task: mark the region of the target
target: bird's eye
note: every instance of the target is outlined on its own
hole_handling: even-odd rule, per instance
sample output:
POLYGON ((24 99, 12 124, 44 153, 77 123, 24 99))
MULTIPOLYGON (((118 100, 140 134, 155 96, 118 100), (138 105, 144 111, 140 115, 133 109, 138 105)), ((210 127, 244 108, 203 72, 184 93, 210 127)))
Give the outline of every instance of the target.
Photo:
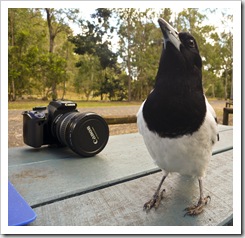
POLYGON ((194 48, 195 47, 195 43, 193 39, 190 39, 188 43, 189 47, 194 48))

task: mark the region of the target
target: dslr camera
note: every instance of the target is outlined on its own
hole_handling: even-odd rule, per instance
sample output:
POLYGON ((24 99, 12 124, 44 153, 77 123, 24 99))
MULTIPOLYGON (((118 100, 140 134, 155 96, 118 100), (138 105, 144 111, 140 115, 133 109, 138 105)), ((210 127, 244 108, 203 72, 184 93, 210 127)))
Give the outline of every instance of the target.
POLYGON ((109 134, 109 130, 108 125, 102 117, 93 112, 87 112, 81 113, 76 109, 77 105, 75 102, 69 101, 51 101, 47 107, 36 107, 31 111, 25 111, 22 113, 23 117, 23 137, 24 143, 35 148, 39 148, 43 145, 48 145, 67 146, 76 153, 82 156, 88 157, 97 154, 102 151, 108 142, 109 134))

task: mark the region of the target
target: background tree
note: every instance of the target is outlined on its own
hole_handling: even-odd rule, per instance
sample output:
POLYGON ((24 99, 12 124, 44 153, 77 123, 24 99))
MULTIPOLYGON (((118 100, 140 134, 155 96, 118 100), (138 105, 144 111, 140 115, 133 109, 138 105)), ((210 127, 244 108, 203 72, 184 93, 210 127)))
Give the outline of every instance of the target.
POLYGON ((120 40, 119 42, 120 48, 119 50, 120 56, 123 60, 122 67, 128 72, 128 100, 140 100, 146 97, 154 85, 154 81, 158 66, 161 52, 162 42, 162 35, 155 23, 155 21, 159 15, 167 20, 171 18, 171 10, 167 8, 160 11, 160 13, 156 13, 154 10, 149 8, 142 11, 139 9, 116 9, 118 20, 118 32, 120 40))
POLYGON ((233 77, 232 73, 233 65, 233 36, 231 32, 231 30, 228 26, 228 23, 233 21, 233 17, 234 16, 223 13, 223 19, 222 23, 225 25, 227 30, 222 32, 220 37, 221 53, 220 55, 221 59, 221 70, 222 74, 221 78, 223 79, 224 91, 224 98, 226 99, 228 98, 233 99, 233 86, 232 88, 233 82, 233 77))
MULTIPOLYGON (((227 85, 231 85, 231 77, 228 76, 228 73, 231 68, 232 56, 232 38, 230 33, 223 32, 220 36, 213 25, 203 25, 204 20, 207 19, 207 15, 205 15, 205 12, 210 11, 215 14, 215 9, 213 10, 207 9, 202 13, 197 9, 188 8, 179 13, 176 22, 177 27, 182 31, 188 31, 194 36, 198 43, 199 47, 200 55, 202 56, 203 64, 203 83, 205 91, 208 96, 218 97, 222 97, 227 98, 228 95, 227 90, 227 85), (224 79, 221 78, 222 73, 224 79)), ((223 14, 224 19, 227 17, 223 14)), ((229 15, 227 19, 229 19, 229 15)))
POLYGON ((138 13, 136 9, 132 8, 117 8, 119 9, 114 9, 117 15, 118 21, 118 27, 119 25, 118 34, 120 39, 119 43, 120 47, 119 52, 120 56, 123 60, 124 64, 123 65, 128 74, 128 101, 131 101, 131 85, 133 78, 135 78, 133 67, 134 56, 132 51, 133 45, 134 47, 133 37, 135 33, 136 27, 135 23, 137 19, 137 15, 138 13))
POLYGON ((77 64, 78 67, 79 65, 77 76, 76 74, 74 85, 77 92, 80 93, 81 91, 85 94, 86 100, 89 100, 89 98, 91 94, 100 84, 100 79, 102 75, 102 69, 98 57, 91 54, 84 54, 80 56, 80 60, 77 64))
MULTIPOLYGON (((49 53, 52 54, 54 53, 55 39, 58 34, 62 32, 66 32, 67 34, 71 33, 70 26, 69 28, 67 20, 70 20, 75 21, 77 17, 77 13, 80 11, 77 9, 63 9, 45 8, 47 18, 47 22, 49 33, 49 53)), ((57 84, 61 82, 61 78, 54 78, 53 76, 52 81, 52 97, 53 99, 57 99, 57 84)), ((51 55, 50 62, 51 63, 55 61, 51 60, 55 57, 51 55)))
MULTIPOLYGON (((134 39, 135 45, 134 49, 135 59, 134 64, 133 64, 137 71, 137 81, 134 81, 134 85, 138 85, 138 87, 134 87, 133 98, 135 100, 140 100, 146 97, 152 89, 154 85, 155 81, 155 77, 158 69, 160 57, 162 49, 162 34, 161 32, 154 22, 157 16, 155 12, 151 9, 147 9, 143 12, 139 12, 138 25, 137 30, 134 39)), ((170 8, 165 8, 160 12, 160 16, 165 19, 169 20, 172 14, 170 8)))
POLYGON ((25 93, 33 93, 33 87, 35 84, 33 78, 35 74, 38 58, 39 52, 43 52, 42 51, 46 42, 46 33, 43 27, 44 25, 44 21, 39 11, 35 11, 32 9, 21 9, 9 9, 8 20, 8 60, 9 68, 8 66, 9 78, 9 100, 16 100, 17 96, 21 97, 25 93))
MULTIPOLYGON (((9 100, 15 100, 16 96, 20 97, 24 94, 42 94, 46 98, 51 94, 57 83, 64 82, 67 77, 68 79, 67 67, 71 65, 64 63, 64 60, 68 62, 68 56, 69 58, 69 64, 73 59, 69 56, 73 56, 72 46, 67 40, 67 34, 72 32, 67 25, 66 27, 67 31, 62 31, 54 20, 54 15, 50 16, 53 20, 52 24, 54 25, 53 29, 57 45, 51 49, 55 52, 50 53, 50 43, 47 23, 43 17, 42 9, 9 9, 9 69, 9 100), (66 76, 59 77, 64 74, 63 73, 64 69, 66 76), (67 47, 63 48, 66 42, 67 47)), ((70 72, 74 70, 71 68, 70 72)))
MULTIPOLYGON (((101 9, 97 9, 95 14, 92 15, 92 19, 96 20, 86 21, 80 20, 82 34, 69 38, 70 42, 71 42, 75 45, 74 52, 79 55, 90 55, 90 58, 98 58, 99 60, 101 73, 93 74, 95 76, 100 76, 99 80, 93 77, 93 86, 91 83, 91 90, 94 90, 96 95, 101 95, 101 99, 103 98, 104 90, 102 86, 106 80, 106 68, 116 69, 117 65, 117 54, 113 52, 109 49, 111 36, 107 33, 113 31, 113 28, 110 28, 109 25, 108 20, 111 14, 111 10, 101 9)), ((76 66, 81 68, 86 63, 81 61, 86 59, 82 56, 76 66)), ((83 76, 81 79, 87 80, 83 76)), ((82 68, 79 72, 83 72, 82 68)), ((92 70, 93 65, 90 65, 92 70)))

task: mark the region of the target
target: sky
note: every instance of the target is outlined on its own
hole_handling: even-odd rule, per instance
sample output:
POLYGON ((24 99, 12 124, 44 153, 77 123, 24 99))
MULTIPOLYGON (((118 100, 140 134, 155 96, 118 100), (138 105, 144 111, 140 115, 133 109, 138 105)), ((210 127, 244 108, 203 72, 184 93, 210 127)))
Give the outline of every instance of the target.
MULTIPOLYGON (((232 25, 229 21, 228 25, 226 25, 222 24, 222 12, 227 14, 228 15, 233 15, 233 9, 231 8, 210 8, 210 10, 212 10, 216 9, 215 14, 210 11, 206 11, 207 7, 202 8, 200 8, 200 12, 207 15, 207 19, 203 22, 203 24, 210 25, 214 25, 217 29, 218 32, 222 32, 224 30, 228 30, 232 31, 233 26, 232 25)), ((91 14, 95 13, 96 7, 87 7, 85 8, 80 8, 80 12, 79 16, 80 18, 90 20, 91 18, 91 14)), ((180 12, 185 8, 181 7, 171 7, 172 12, 173 12, 172 16, 174 17, 174 14, 178 14, 180 12)), ((74 34, 78 34, 81 33, 79 26, 75 24, 71 24, 72 29, 74 30, 74 34)), ((156 23, 157 23, 157 18, 155 19, 156 23)), ((140 8, 143 10, 146 8, 140 8)))

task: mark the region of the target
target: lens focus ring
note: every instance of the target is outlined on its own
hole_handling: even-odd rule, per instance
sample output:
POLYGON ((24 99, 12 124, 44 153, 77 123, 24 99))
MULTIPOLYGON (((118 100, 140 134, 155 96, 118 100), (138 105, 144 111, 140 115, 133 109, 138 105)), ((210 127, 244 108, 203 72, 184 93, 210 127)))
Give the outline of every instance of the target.
POLYGON ((109 129, 107 124, 104 119, 95 113, 88 113, 71 112, 65 114, 61 116, 55 121, 55 125, 53 125, 56 136, 60 143, 69 147, 75 152, 80 155, 85 156, 92 156, 100 152, 106 145, 108 141, 109 135, 109 129))
POLYGON ((62 116, 59 121, 59 123, 56 128, 56 134, 58 139, 63 145, 67 145, 68 147, 66 139, 66 134, 67 128, 69 131, 69 123, 71 122, 72 118, 76 116, 77 112, 72 112, 74 113, 67 113, 62 116))

